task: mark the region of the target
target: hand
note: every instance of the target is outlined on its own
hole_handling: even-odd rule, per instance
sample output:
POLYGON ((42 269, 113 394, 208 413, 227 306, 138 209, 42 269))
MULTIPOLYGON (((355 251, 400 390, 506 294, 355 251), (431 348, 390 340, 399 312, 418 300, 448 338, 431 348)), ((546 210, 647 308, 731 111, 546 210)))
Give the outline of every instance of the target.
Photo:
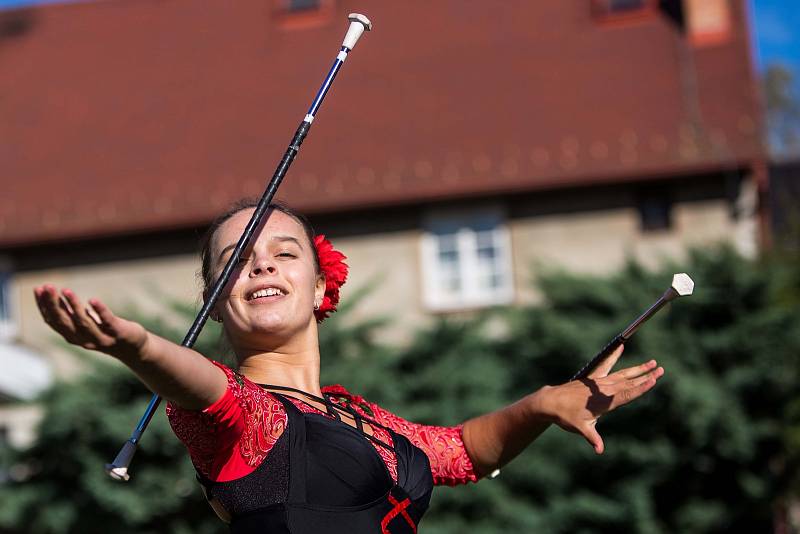
POLYGON ((63 337, 67 342, 87 349, 100 351, 120 359, 133 358, 141 358, 149 335, 144 327, 138 323, 115 316, 110 309, 97 299, 90 299, 87 307, 84 307, 76 295, 70 289, 63 289, 60 294, 53 285, 45 285, 34 288, 34 293, 39 310, 46 323, 63 337))
POLYGON ((558 386, 544 388, 539 392, 545 396, 542 402, 553 421, 565 430, 582 435, 594 449, 597 454, 604 452, 604 443, 595 426, 600 416, 634 400, 650 390, 664 373, 664 369, 657 366, 656 360, 608 374, 622 353, 625 347, 621 346, 586 378, 569 382, 558 386))

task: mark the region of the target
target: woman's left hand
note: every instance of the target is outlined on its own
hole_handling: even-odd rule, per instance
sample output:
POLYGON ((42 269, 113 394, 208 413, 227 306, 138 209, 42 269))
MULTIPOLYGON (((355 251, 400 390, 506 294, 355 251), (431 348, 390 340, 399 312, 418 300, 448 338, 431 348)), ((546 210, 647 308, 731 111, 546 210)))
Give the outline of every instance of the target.
POLYGON ((653 360, 609 374, 611 369, 624 351, 622 346, 586 378, 573 381, 557 386, 549 386, 540 390, 534 395, 539 397, 540 410, 556 424, 568 431, 582 435, 594 449, 598 455, 604 451, 604 443, 596 428, 596 424, 600 416, 611 411, 640 397, 652 388, 664 373, 664 369, 653 360))

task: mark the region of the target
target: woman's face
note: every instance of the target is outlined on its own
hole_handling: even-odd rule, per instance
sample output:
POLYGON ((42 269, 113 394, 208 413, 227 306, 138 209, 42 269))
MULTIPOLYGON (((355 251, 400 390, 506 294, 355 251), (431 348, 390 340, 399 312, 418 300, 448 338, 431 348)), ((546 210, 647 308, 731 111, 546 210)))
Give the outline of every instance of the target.
MULTIPOLYGON (((215 315, 221 318, 228 338, 235 350, 267 350, 274 342, 283 343, 315 324, 314 305, 322 301, 325 287, 324 277, 316 273, 313 251, 302 225, 294 218, 280 211, 271 210, 263 224, 257 229, 253 244, 243 253, 239 263, 215 308, 215 315)), ((252 215, 254 209, 246 209, 235 214, 217 229, 211 243, 213 278, 219 276, 252 215)))

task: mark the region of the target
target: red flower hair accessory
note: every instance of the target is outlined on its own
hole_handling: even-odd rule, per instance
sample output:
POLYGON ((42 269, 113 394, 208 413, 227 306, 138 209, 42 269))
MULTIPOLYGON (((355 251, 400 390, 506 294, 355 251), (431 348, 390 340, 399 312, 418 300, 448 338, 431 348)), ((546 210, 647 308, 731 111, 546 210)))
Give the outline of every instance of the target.
POLYGON ((334 249, 330 241, 326 239, 324 235, 317 235, 314 239, 314 244, 317 250, 321 272, 325 275, 326 285, 324 297, 319 309, 314 311, 317 322, 321 322, 331 314, 329 313, 335 312, 340 298, 339 289, 346 281, 348 273, 348 265, 343 262, 346 258, 342 253, 334 249))

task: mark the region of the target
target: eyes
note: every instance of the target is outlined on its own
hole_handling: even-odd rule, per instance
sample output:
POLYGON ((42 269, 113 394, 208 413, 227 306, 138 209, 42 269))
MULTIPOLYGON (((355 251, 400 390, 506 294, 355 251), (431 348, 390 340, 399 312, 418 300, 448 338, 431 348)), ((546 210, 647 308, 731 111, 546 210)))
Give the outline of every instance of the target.
MULTIPOLYGON (((287 260, 294 259, 298 257, 294 252, 284 250, 279 252, 275 253, 275 257, 283 260, 287 260)), ((240 256, 237 262, 240 266, 246 263, 251 259, 251 256, 247 256, 243 255, 244 256, 240 256)))

